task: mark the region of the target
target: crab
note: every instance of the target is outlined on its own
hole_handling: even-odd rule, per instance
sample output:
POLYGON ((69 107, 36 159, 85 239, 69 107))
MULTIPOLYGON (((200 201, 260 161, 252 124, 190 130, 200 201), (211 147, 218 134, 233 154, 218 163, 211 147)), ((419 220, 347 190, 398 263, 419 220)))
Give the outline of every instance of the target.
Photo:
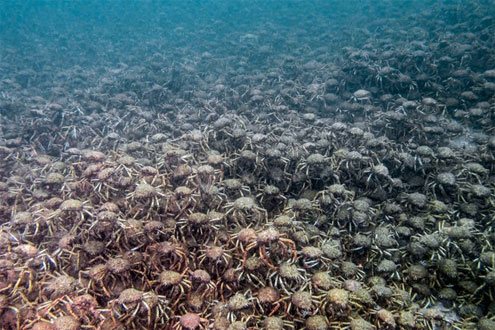
POLYGON ((282 262, 277 270, 272 270, 270 274, 268 274, 268 282, 270 286, 279 288, 289 296, 292 292, 298 288, 303 288, 304 283, 307 281, 306 273, 307 273, 305 269, 299 268, 293 263, 286 262, 282 262))
POLYGON ((116 195, 120 190, 115 187, 118 180, 122 175, 121 170, 117 170, 115 167, 110 166, 104 167, 97 173, 95 178, 92 179, 94 190, 96 194, 100 196, 101 199, 106 201, 110 199, 111 194, 116 195))
POLYGON ((393 68, 389 66, 377 66, 375 69, 375 73, 374 77, 373 77, 377 85, 379 85, 381 90, 383 90, 383 84, 384 80, 386 81, 390 81, 395 79, 395 74, 396 76, 397 69, 393 68))
POLYGON ((383 188, 385 184, 394 184, 393 178, 390 176, 388 168, 383 164, 377 164, 365 169, 362 173, 366 176, 365 183, 366 187, 376 187, 383 188))
POLYGON ((261 192, 255 196, 260 200, 260 204, 269 211, 271 211, 277 208, 282 206, 287 199, 281 192, 279 188, 273 185, 266 185, 261 192))
POLYGON ((118 298, 113 300, 109 303, 112 311, 112 318, 117 321, 124 323, 127 327, 145 320, 145 323, 140 325, 147 328, 157 324, 165 324, 170 318, 171 311, 165 298, 152 292, 146 292, 131 288, 127 288, 121 292, 118 298))
POLYGON ((226 299, 224 298, 231 295, 240 289, 242 274, 242 269, 237 269, 232 267, 225 270, 221 275, 219 283, 217 285, 221 300, 223 303, 226 299))
POLYGON ((199 254, 198 258, 199 262, 199 267, 204 267, 210 272, 217 275, 217 277, 225 271, 230 265, 232 261, 232 250, 225 250, 222 246, 210 245, 205 245, 199 250, 199 254))
POLYGON ((376 324, 379 329, 395 329, 397 325, 396 318, 397 316, 395 315, 390 311, 386 309, 380 309, 375 312, 375 320, 376 324))
MULTIPOLYGON (((291 310, 294 309, 296 314, 302 317, 310 316, 315 314, 317 310, 319 305, 321 304, 319 298, 313 295, 311 291, 304 291, 304 287, 291 294, 289 302, 287 306, 286 313, 291 316, 291 310)), ((290 297, 286 297, 287 300, 290 297)))
POLYGON ((172 318, 179 319, 171 326, 175 330, 193 330, 198 329, 205 330, 209 328, 210 320, 206 318, 201 317, 201 314, 192 313, 188 312, 182 315, 177 315, 172 318))
POLYGON ((226 203, 224 207, 226 210, 225 215, 231 218, 235 223, 241 227, 246 227, 248 223, 253 222, 258 222, 263 219, 267 219, 268 215, 266 210, 258 205, 253 197, 244 196, 246 197, 238 197, 235 201, 226 203))
POLYGON ((368 166, 372 166, 372 157, 366 155, 357 150, 352 150, 342 149, 336 152, 340 159, 336 167, 336 168, 341 170, 344 169, 348 172, 359 172, 364 168, 368 166))
POLYGON ((212 279, 211 275, 207 271, 200 269, 193 271, 189 271, 190 276, 192 284, 192 290, 197 293, 200 294, 203 299, 206 297, 215 296, 216 294, 216 283, 212 279))
POLYGON ((229 298, 226 304, 227 319, 232 323, 238 320, 248 320, 250 315, 252 314, 253 304, 254 299, 251 294, 251 290, 248 290, 244 293, 240 292, 236 292, 233 296, 229 298))
POLYGON ((258 247, 258 253, 261 260, 271 269, 277 269, 277 267, 270 262, 270 255, 275 255, 279 254, 282 258, 286 256, 290 250, 292 254, 292 259, 297 261, 297 253, 296 244, 290 239, 285 237, 287 234, 279 232, 276 228, 271 227, 261 231, 256 234, 256 238, 251 241, 247 246, 243 254, 243 264, 245 264, 249 251, 258 247))
POLYGON ((191 143, 191 149, 195 150, 200 150, 204 152, 205 152, 210 149, 209 145, 208 144, 208 135, 204 134, 206 133, 206 128, 202 131, 198 129, 194 129, 183 135, 182 138, 183 139, 191 143))
POLYGON ((196 189, 192 189, 186 186, 179 186, 175 188, 173 192, 167 195, 166 203, 164 208, 168 213, 172 213, 176 215, 176 218, 180 217, 188 208, 193 207, 197 204, 199 199, 200 195, 196 193, 196 189))
POLYGON ((270 316, 272 317, 267 317, 264 319, 262 324, 264 329, 280 330, 287 329, 295 329, 295 326, 293 321, 291 320, 294 318, 287 316, 284 318, 276 316, 270 316))
MULTIPOLYGON (((88 294, 82 294, 76 296, 68 295, 64 295, 52 300, 47 301, 37 306, 37 319, 30 322, 35 322, 48 316, 50 318, 57 314, 60 310, 65 310, 73 317, 77 320, 84 320, 86 325, 97 327, 104 319, 104 311, 98 308, 98 303, 95 298, 88 294)), ((36 329, 36 326, 32 327, 36 329)))
POLYGON ((324 299, 324 303, 322 305, 322 310, 334 319, 347 315, 347 312, 350 311, 352 305, 350 293, 347 290, 339 288, 333 288, 327 292, 324 299))
POLYGON ((472 184, 468 183, 463 187, 460 188, 460 193, 458 194, 458 198, 461 202, 466 203, 470 202, 475 201, 479 202, 484 207, 493 207, 495 204, 495 200, 494 196, 493 189, 484 185, 480 184, 472 184))
POLYGON ((186 293, 190 290, 191 286, 191 281, 186 278, 185 275, 189 270, 187 267, 182 273, 170 270, 165 270, 160 273, 159 278, 159 285, 154 289, 158 292, 162 292, 164 296, 171 300, 172 305, 172 309, 178 304, 182 296, 186 295, 186 293))
POLYGON ((308 176, 315 174, 322 171, 329 163, 329 158, 321 154, 317 153, 313 153, 297 164, 296 172, 302 171, 308 176))
POLYGON ((279 309, 283 310, 287 309, 286 303, 284 299, 281 299, 279 292, 273 287, 266 286, 260 288, 255 295, 255 304, 256 308, 260 311, 262 315, 266 315, 269 317, 273 316, 279 309))
POLYGON ((202 240, 206 237, 209 237, 212 231, 218 231, 219 227, 217 224, 221 218, 211 217, 207 214, 200 212, 194 212, 181 219, 177 223, 178 227, 182 237, 189 237, 193 238, 197 240, 202 240))
POLYGON ((89 205, 89 201, 82 201, 74 199, 69 199, 62 202, 57 210, 47 217, 47 220, 56 219, 62 223, 62 225, 66 223, 72 216, 80 221, 75 225, 71 222, 68 226, 70 225, 72 231, 78 228, 87 221, 86 218, 88 217, 92 218, 95 216, 90 212, 94 209, 89 205))
POLYGON ((19 232, 21 237, 24 239, 31 239, 42 233, 45 226, 45 213, 50 211, 41 209, 33 212, 25 211, 21 211, 16 213, 11 216, 11 228, 19 232))
POLYGON ((77 280, 70 276, 63 274, 59 274, 58 276, 54 276, 50 281, 48 281, 42 291, 43 294, 48 296, 50 299, 54 300, 63 296, 71 294, 75 292, 78 286, 77 280))
POLYGON ((155 187, 145 182, 141 183, 137 184, 135 188, 132 192, 127 195, 127 199, 133 202, 143 203, 151 208, 160 207, 160 198, 166 197, 161 191, 160 186, 155 187))
POLYGON ((249 195, 251 194, 251 190, 249 186, 247 186, 243 185, 241 181, 239 179, 235 179, 231 178, 232 179, 227 179, 223 180, 221 184, 224 192, 228 197, 236 197, 234 198, 244 197, 245 195, 249 195))
POLYGON ((145 271, 142 266, 142 254, 136 251, 129 251, 129 252, 121 256, 112 257, 107 260, 99 255, 91 261, 100 260, 104 262, 96 264, 80 272, 80 274, 89 277, 87 288, 96 292, 104 296, 111 297, 112 295, 111 291, 114 287, 122 284, 129 285, 133 282, 133 277, 138 276, 139 280, 135 282, 147 286, 149 285, 145 276, 144 277, 145 271))
POLYGON ((304 222, 308 222, 313 221, 318 218, 321 214, 321 210, 318 204, 312 201, 307 198, 301 198, 297 199, 290 199, 287 204, 284 213, 288 214, 292 213, 296 221, 304 222))
POLYGON ((206 163, 215 168, 219 170, 222 175, 220 177, 220 181, 224 180, 223 179, 223 175, 225 168, 226 163, 225 158, 225 156, 218 152, 213 150, 209 150, 207 154, 206 163))
POLYGON ((162 147, 164 155, 162 160, 158 162, 158 166, 166 168, 168 172, 172 172, 172 167, 176 167, 182 164, 187 164, 193 155, 182 149, 174 145, 166 143, 162 147))
POLYGON ((215 185, 223 175, 223 171, 219 170, 208 164, 204 164, 206 165, 201 165, 193 168, 193 173, 189 177, 190 180, 195 182, 196 185, 200 187, 207 186, 215 185))
POLYGON ((234 155, 234 157, 230 159, 229 166, 228 166, 230 170, 233 177, 237 174, 246 172, 251 173, 259 170, 263 163, 264 159, 260 156, 260 152, 256 151, 257 152, 247 149, 245 149, 234 155))
POLYGON ((356 102, 364 102, 371 103, 372 97, 371 92, 363 89, 359 89, 354 92, 351 97, 351 101, 356 102))
POLYGON ((467 163, 461 162, 461 164, 457 170, 457 176, 464 179, 469 182, 476 181, 476 183, 481 184, 487 180, 490 170, 486 168, 481 164, 476 162, 469 162, 467 163))
POLYGON ((432 192, 433 196, 437 199, 437 194, 442 197, 447 196, 452 196, 458 189, 460 183, 457 177, 451 172, 443 172, 435 174, 430 173, 427 177, 425 186, 426 186, 428 190, 432 192))
POLYGON ((312 246, 306 246, 300 251, 301 259, 301 263, 303 267, 308 268, 322 268, 320 267, 328 268, 330 264, 331 259, 325 256, 323 251, 320 248, 312 246))
POLYGON ((239 37, 239 42, 242 43, 258 43, 258 36, 250 33, 248 33, 239 37))
POLYGON ((235 270, 238 275, 237 277, 238 281, 249 281, 249 283, 253 283, 254 287, 260 287, 264 286, 264 279, 266 275, 267 271, 267 267, 261 260, 261 259, 255 256, 247 258, 245 263, 238 266, 235 270))
POLYGON ((165 241, 152 244, 147 246, 145 255, 149 260, 153 268, 157 271, 159 271, 164 268, 181 272, 186 268, 188 263, 187 252, 186 248, 182 244, 165 241))

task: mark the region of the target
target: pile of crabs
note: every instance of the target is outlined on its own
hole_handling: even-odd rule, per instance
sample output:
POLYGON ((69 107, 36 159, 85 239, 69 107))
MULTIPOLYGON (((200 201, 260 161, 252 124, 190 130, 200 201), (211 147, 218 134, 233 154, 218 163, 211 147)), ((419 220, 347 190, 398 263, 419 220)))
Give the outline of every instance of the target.
MULTIPOLYGON (((170 53, 162 52, 164 40, 173 44, 177 39, 151 40, 149 49, 134 51, 132 44, 109 43, 123 55, 118 67, 104 59, 81 68, 44 52, 36 59, 56 63, 62 72, 47 64, 19 71, 37 55, 10 47, 0 62, 4 77, 0 83, 0 327, 7 329, 319 329, 494 329, 495 289, 495 176, 495 62, 493 17, 484 15, 474 2, 466 1, 458 25, 440 14, 454 9, 440 1, 427 12, 396 13, 399 19, 371 21, 369 29, 348 26, 354 38, 295 30, 277 24, 254 26, 250 33, 203 39, 187 29, 176 29, 178 37, 204 44, 212 53, 178 44, 170 53), (289 53, 279 53, 266 36, 279 37, 289 53), (437 29, 429 34, 419 26, 430 24, 434 16, 437 29)), ((315 14, 314 24, 321 32, 329 22, 315 14)), ((130 33, 130 41, 143 37, 130 33)), ((87 37, 74 33, 75 41, 87 37)))

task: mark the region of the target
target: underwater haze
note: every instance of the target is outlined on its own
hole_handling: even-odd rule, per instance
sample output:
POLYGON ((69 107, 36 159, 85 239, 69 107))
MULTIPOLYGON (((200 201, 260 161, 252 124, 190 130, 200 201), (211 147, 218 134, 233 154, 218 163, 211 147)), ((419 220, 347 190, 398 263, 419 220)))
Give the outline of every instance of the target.
POLYGON ((309 329, 495 329, 495 1, 372 0, 260 1, 18 1, 0 1, 0 329, 309 329))
MULTIPOLYGON (((175 62, 190 60, 208 51, 217 59, 238 55, 241 49, 248 60, 256 62, 259 70, 270 68, 277 56, 300 55, 298 47, 308 47, 307 57, 322 55, 314 51, 321 48, 320 53, 335 55, 344 47, 363 46, 373 33, 383 33, 385 38, 387 30, 396 30, 399 41, 410 38, 411 30, 433 39, 437 33, 445 33, 445 25, 458 25, 457 30, 469 29, 467 20, 475 9, 479 15, 493 14, 492 3, 453 1, 190 1, 5 1, 1 3, 0 22, 3 51, 27 52, 47 55, 39 56, 40 60, 53 61, 66 65, 92 65, 115 64, 131 57, 145 65, 146 58, 156 54, 164 56, 176 56, 175 62), (240 38, 250 35, 256 36, 255 40, 245 39, 240 45, 240 38), (187 48, 189 52, 180 54, 181 48, 187 48)), ((25 67, 33 67, 35 63, 26 62, 25 67)), ((4 55, 4 60, 9 60, 10 56, 4 55)))

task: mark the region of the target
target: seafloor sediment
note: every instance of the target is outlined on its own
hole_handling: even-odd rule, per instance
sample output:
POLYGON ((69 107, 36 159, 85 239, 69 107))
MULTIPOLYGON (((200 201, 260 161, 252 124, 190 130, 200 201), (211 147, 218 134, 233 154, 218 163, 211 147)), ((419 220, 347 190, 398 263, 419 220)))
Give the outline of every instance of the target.
POLYGON ((439 3, 428 11, 400 15, 400 8, 389 10, 398 17, 377 19, 365 27, 334 24, 315 15, 308 30, 273 24, 250 26, 250 32, 217 34, 185 28, 159 32, 143 46, 138 35, 130 33, 126 44, 102 36, 90 47, 85 33, 74 31, 70 40, 41 41, 23 40, 2 50, 0 90, 0 325, 1 329, 257 329, 494 329, 495 259, 494 133, 495 89, 495 19, 468 0, 460 8, 439 3), (81 65, 66 63, 78 52, 81 65), (60 43, 68 44, 60 56, 60 43), (80 53, 79 42, 89 53, 80 53))

